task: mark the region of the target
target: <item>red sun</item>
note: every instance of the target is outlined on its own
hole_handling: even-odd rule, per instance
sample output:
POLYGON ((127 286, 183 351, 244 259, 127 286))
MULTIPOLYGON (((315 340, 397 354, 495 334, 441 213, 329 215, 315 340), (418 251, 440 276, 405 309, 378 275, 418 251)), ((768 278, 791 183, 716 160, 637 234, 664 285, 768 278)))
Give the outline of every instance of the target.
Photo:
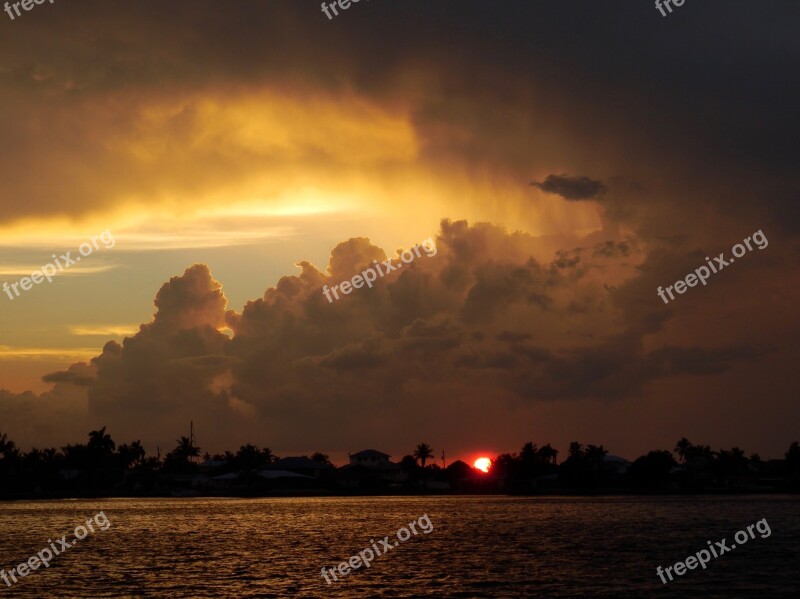
POLYGON ((491 465, 491 459, 484 457, 480 457, 475 460, 473 466, 477 469, 485 473, 487 473, 491 465))

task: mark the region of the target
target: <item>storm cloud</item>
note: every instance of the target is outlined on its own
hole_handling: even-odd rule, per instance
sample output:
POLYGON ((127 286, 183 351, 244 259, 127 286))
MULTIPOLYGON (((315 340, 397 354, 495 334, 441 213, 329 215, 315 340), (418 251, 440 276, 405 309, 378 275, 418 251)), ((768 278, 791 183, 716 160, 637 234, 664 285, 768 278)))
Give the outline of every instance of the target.
MULTIPOLYGON (((286 446, 305 438, 339 447, 347 443, 369 444, 376 433, 394 439, 387 413, 425 411, 426 400, 418 395, 417 386, 450 389, 456 411, 483 396, 500 394, 511 402, 623 399, 639 395, 655 380, 682 375, 703 376, 722 373, 742 362, 760 358, 762 350, 725 344, 708 347, 665 346, 654 351, 645 349, 645 337, 663 329, 669 318, 656 300, 645 311, 626 295, 610 289, 609 282, 622 289, 639 284, 643 271, 623 266, 621 260, 646 261, 645 255, 620 242, 573 250, 579 261, 541 263, 532 256, 537 240, 493 225, 444 220, 436 239, 437 255, 413 263, 331 304, 323 296, 322 287, 352 276, 371 260, 387 254, 362 237, 337 244, 324 271, 305 261, 297 264, 301 273, 285 277, 239 312, 228 309, 223 289, 206 265, 196 264, 164 284, 156 295, 154 319, 120 344, 110 341, 94 360, 45 377, 63 389, 71 386, 87 397, 86 417, 128 437, 159 439, 177 435, 191 419, 205 434, 206 443, 221 444, 232 437, 268 436, 274 444, 286 446), (586 297, 577 311, 576 300, 586 297)), ((43 401, 31 396, 16 401, 43 401)))

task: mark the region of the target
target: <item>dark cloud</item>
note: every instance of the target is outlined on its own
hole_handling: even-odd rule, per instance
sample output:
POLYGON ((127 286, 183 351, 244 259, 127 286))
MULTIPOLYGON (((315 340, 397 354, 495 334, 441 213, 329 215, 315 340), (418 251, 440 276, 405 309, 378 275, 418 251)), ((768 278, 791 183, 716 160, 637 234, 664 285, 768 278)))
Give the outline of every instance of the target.
MULTIPOLYGON (((301 164, 294 164, 285 151, 260 154, 251 147, 230 146, 232 134, 219 136, 216 146, 193 152, 202 124, 200 97, 223 105, 256 90, 268 97, 314 98, 332 105, 351 101, 350 92, 367 102, 406 114, 420 143, 420 162, 439 172, 472 172, 477 180, 523 180, 535 165, 543 172, 592 172, 607 182, 622 173, 633 173, 642 184, 632 200, 606 199, 612 212, 663 229, 655 233, 670 236, 684 212, 687 223, 698 223, 708 210, 734 213, 762 224, 796 222, 797 196, 764 189, 797 190, 799 89, 785 83, 800 54, 800 43, 792 26, 800 15, 798 4, 779 0, 775 13, 753 14, 749 1, 735 0, 692 9, 692 25, 665 26, 651 6, 603 6, 511 1, 500 11, 473 0, 458 3, 458 20, 442 7, 416 1, 362 3, 344 19, 329 22, 313 3, 252 3, 223 11, 215 0, 141 1, 87 0, 76 6, 50 6, 46 13, 8 27, 0 43, 0 96, 7 109, 0 117, 2 137, 17 159, 0 163, 2 222, 35 216, 94 214, 132 197, 145 206, 164 198, 220 189, 274 163, 305 169, 317 162, 336 170, 341 157, 304 142, 301 164), (38 164, 48 164, 48 177, 34 176, 38 164), (726 28, 719 30, 719 11, 726 12, 726 28), (680 28, 681 44, 676 50, 674 26, 680 28), (742 81, 759 80, 758 87, 740 85, 742 81), (393 60, 385 61, 385 48, 391 47, 393 60), (93 163, 90 174, 78 165, 93 163), (561 35, 568 21, 571 35, 561 35)), ((583 177, 551 175, 538 185, 574 200, 599 197, 601 182, 583 177)), ((379 170, 358 165, 360 175, 377 175, 379 170)))
POLYGON ((542 182, 531 182, 530 185, 538 188, 547 193, 559 195, 565 199, 575 201, 580 200, 599 199, 607 190, 606 186, 600 181, 593 180, 585 176, 571 176, 563 175, 548 175, 546 179, 542 182))

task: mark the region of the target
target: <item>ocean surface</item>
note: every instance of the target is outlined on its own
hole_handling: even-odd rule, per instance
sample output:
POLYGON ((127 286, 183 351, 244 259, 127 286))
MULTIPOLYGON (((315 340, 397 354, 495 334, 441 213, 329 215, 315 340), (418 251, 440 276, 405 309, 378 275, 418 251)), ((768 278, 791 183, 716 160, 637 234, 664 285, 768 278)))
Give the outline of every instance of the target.
POLYGON ((517 498, 498 496, 454 497, 280 498, 248 499, 130 499, 0 502, 0 568, 11 569, 65 535, 69 548, 10 587, 0 580, 0 597, 166 597, 726 597, 800 597, 800 496, 517 498), (772 535, 753 539, 733 550, 665 585, 656 574, 656 566, 667 567, 726 537, 730 547, 735 532, 766 517, 772 535), (331 568, 388 537, 392 549, 374 559, 368 569, 363 567, 327 584, 321 575, 322 566, 331 568), (112 525, 77 541, 72 531, 102 510, 112 525), (414 521, 418 532, 403 543, 397 540, 396 531, 414 521), (417 520, 426 513, 433 528, 426 535, 417 520))

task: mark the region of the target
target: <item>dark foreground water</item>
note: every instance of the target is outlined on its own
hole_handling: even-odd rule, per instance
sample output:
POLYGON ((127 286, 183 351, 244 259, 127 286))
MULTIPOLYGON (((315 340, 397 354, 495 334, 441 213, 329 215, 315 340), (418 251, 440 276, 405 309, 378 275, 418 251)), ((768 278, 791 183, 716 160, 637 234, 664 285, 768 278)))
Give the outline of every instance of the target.
POLYGON ((242 499, 173 499, 15 502, 0 504, 0 567, 7 571, 27 559, 65 534, 71 545, 74 528, 102 510, 112 523, 106 531, 97 530, 55 558, 48 569, 40 567, 9 588, 0 580, 0 597, 502 597, 797 597, 800 585, 800 498, 785 496, 674 498, 521 498, 474 497, 242 499), (772 532, 768 538, 757 537, 710 562, 706 570, 694 569, 664 586, 656 575, 656 566, 667 567, 726 537, 730 546, 735 532, 766 517, 772 532), (328 586, 320 573, 321 567, 336 565, 387 535, 394 546, 397 530, 427 513, 433 528, 427 535, 417 523, 417 534, 373 561, 369 569, 360 568, 328 586))

